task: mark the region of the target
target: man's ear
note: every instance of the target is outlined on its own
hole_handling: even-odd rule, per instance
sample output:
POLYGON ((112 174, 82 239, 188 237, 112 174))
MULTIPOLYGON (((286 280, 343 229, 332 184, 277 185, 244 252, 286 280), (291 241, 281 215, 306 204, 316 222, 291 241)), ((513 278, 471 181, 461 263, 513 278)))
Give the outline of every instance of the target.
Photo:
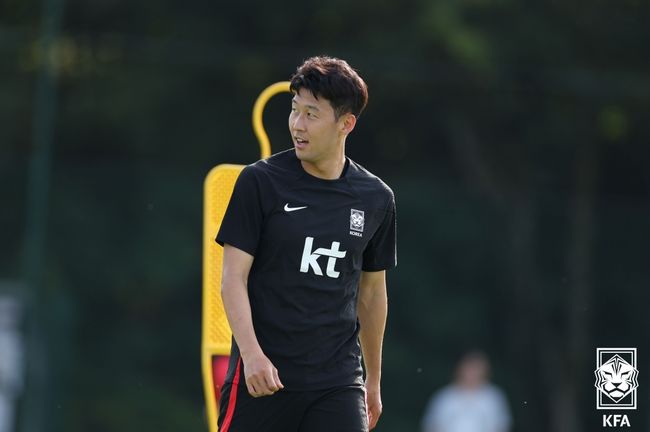
POLYGON ((350 133, 354 129, 357 120, 356 116, 351 113, 345 113, 339 120, 340 129, 341 133, 346 135, 350 133))

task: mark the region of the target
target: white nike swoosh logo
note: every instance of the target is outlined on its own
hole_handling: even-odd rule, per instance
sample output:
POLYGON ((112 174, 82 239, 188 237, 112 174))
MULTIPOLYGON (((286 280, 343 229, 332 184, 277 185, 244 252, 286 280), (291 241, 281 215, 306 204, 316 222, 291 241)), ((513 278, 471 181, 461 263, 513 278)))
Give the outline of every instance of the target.
POLYGON ((308 207, 307 206, 295 207, 289 207, 289 203, 285 204, 284 209, 287 212, 291 212, 304 209, 308 207))

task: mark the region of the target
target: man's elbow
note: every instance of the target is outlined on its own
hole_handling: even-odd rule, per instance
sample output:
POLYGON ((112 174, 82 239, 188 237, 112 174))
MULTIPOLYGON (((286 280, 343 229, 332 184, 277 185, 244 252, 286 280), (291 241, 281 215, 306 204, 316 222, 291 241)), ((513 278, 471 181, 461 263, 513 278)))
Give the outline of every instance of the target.
POLYGON ((231 295, 239 289, 246 289, 246 282, 240 277, 233 275, 228 275, 224 272, 221 283, 221 294, 222 298, 226 297, 231 295))

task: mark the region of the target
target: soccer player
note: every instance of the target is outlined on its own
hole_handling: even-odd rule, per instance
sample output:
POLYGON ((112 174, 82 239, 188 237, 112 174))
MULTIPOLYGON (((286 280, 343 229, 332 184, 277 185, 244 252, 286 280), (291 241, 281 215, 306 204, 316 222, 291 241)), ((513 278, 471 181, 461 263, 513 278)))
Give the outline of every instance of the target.
POLYGON ((382 411, 380 388, 382 344, 387 312, 385 271, 396 265, 394 197, 390 187, 344 154, 346 142, 367 102, 367 87, 361 77, 343 60, 327 57, 313 57, 303 63, 292 77, 290 87, 293 97, 288 124, 294 147, 245 167, 237 181, 216 241, 224 246, 222 292, 224 306, 233 334, 229 370, 220 396, 219 432, 361 432, 374 428, 382 411), (361 352, 365 366, 365 383, 361 360, 361 352))

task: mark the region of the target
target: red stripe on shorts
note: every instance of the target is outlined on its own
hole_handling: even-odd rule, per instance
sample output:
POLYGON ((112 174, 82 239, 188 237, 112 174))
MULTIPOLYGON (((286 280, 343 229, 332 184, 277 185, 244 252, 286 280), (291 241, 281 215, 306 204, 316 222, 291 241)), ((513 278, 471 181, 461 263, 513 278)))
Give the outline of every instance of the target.
POLYGON ((238 387, 240 375, 241 357, 237 364, 236 370, 233 379, 230 391, 228 406, 224 420, 222 425, 221 432, 228 432, 234 413, 237 397, 238 387))

